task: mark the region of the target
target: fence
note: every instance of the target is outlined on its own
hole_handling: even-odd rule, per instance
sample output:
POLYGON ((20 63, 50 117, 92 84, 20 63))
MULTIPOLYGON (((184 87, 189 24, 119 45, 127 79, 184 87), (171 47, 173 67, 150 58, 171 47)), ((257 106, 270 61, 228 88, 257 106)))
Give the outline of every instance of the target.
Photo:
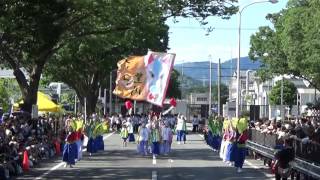
MULTIPOLYGON (((295 160, 290 163, 293 168, 299 172, 314 178, 320 179, 320 144, 315 142, 310 142, 312 141, 306 142, 302 141, 301 139, 295 138, 293 141, 293 146, 295 153, 295 160)), ((250 129, 249 139, 247 143, 247 147, 252 150, 268 158, 273 159, 275 151, 276 146, 281 143, 277 140, 277 135, 266 134, 254 129, 250 129)))
POLYGON ((294 147, 296 157, 318 165, 320 165, 320 144, 315 142, 304 142, 300 139, 296 138, 293 143, 293 149, 294 147))
POLYGON ((250 140, 261 145, 271 148, 276 148, 277 144, 278 144, 277 135, 273 134, 270 134, 262 133, 259 131, 254 129, 250 129, 250 140))

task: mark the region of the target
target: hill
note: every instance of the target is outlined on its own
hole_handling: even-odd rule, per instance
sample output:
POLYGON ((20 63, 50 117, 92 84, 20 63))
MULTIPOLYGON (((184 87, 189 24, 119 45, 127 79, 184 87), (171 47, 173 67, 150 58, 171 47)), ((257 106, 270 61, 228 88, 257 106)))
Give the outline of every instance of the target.
MULTIPOLYGON (((182 70, 183 71, 183 75, 188 77, 189 78, 184 77, 184 79, 189 81, 183 82, 183 86, 187 88, 188 87, 194 85, 198 85, 202 84, 207 86, 209 81, 209 61, 203 61, 199 62, 189 62, 181 64, 177 64, 173 67, 182 74, 182 70)), ((236 70, 236 67, 237 59, 231 59, 222 63, 221 64, 221 79, 223 83, 227 84, 229 81, 232 75, 236 70)), ((258 60, 257 62, 253 62, 247 57, 242 57, 240 60, 240 70, 257 70, 260 66, 261 64, 258 60)), ((216 63, 212 63, 212 83, 216 83, 218 74, 218 68, 217 70, 218 64, 216 63)))

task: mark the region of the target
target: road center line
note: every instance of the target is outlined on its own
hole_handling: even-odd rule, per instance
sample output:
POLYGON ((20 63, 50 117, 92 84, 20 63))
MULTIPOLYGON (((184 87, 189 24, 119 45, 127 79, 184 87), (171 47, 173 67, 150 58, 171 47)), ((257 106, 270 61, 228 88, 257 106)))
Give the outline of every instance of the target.
POLYGON ((156 165, 156 156, 153 156, 152 164, 155 165, 156 165))
MULTIPOLYGON (((35 180, 39 180, 43 178, 49 174, 53 171, 54 171, 59 168, 65 164, 64 162, 60 162, 60 163, 53 167, 49 170, 44 173, 40 176, 39 175, 36 179, 35 177, 35 180)), ((116 132, 113 132, 103 137, 103 141, 104 140, 108 138, 114 134, 116 132)), ((82 150, 83 152, 87 150, 86 148, 82 150)))
POLYGON ((157 171, 152 171, 152 180, 157 180, 157 171))

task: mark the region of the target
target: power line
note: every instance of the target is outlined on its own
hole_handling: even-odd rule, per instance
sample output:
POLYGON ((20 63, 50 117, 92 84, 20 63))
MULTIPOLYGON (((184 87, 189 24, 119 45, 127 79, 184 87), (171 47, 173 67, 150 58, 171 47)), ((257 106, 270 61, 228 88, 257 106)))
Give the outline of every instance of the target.
MULTIPOLYGON (((210 69, 209 67, 184 67, 186 66, 182 67, 185 69, 185 68, 189 69, 187 68, 192 69, 210 69)), ((250 70, 259 70, 259 68, 250 68, 250 70)), ((227 69, 225 70, 231 69, 231 70, 235 68, 220 68, 223 69, 227 69)), ((243 69, 239 69, 242 70, 248 70, 248 68, 241 68, 243 69)), ((218 69, 219 68, 212 67, 211 69, 218 69)))
MULTIPOLYGON (((187 26, 170 26, 170 28, 177 29, 200 29, 204 30, 210 28, 210 27, 203 27, 187 26)), ((238 30, 238 28, 234 27, 236 28, 222 27, 211 27, 211 29, 214 30, 238 30)), ((241 30, 245 30, 249 31, 258 30, 258 28, 241 28, 241 30)))

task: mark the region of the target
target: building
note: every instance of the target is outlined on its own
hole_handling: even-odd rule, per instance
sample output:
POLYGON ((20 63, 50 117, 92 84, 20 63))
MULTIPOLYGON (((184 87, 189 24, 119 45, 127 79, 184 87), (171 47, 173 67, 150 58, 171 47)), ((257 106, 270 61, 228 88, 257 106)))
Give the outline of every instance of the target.
MULTIPOLYGON (((250 105, 256 105, 259 113, 259 117, 267 117, 270 119, 279 116, 280 112, 280 106, 271 106, 269 100, 269 94, 273 87, 277 81, 282 80, 282 76, 278 76, 268 81, 262 82, 255 75, 255 71, 248 70, 246 71, 240 71, 240 81, 241 85, 240 92, 240 110, 250 110, 250 105)), ((292 115, 296 116, 301 114, 301 112, 304 112, 306 107, 308 103, 314 103, 320 96, 320 92, 312 87, 310 85, 306 80, 289 75, 284 75, 283 78, 289 80, 296 86, 297 90, 297 105, 293 106, 290 111, 292 115)), ((229 101, 224 107, 224 117, 235 115, 235 105, 237 93, 237 83, 236 74, 234 74, 230 82, 229 87, 229 101)), ((290 112, 284 104, 287 110, 284 110, 286 115, 290 112)))

